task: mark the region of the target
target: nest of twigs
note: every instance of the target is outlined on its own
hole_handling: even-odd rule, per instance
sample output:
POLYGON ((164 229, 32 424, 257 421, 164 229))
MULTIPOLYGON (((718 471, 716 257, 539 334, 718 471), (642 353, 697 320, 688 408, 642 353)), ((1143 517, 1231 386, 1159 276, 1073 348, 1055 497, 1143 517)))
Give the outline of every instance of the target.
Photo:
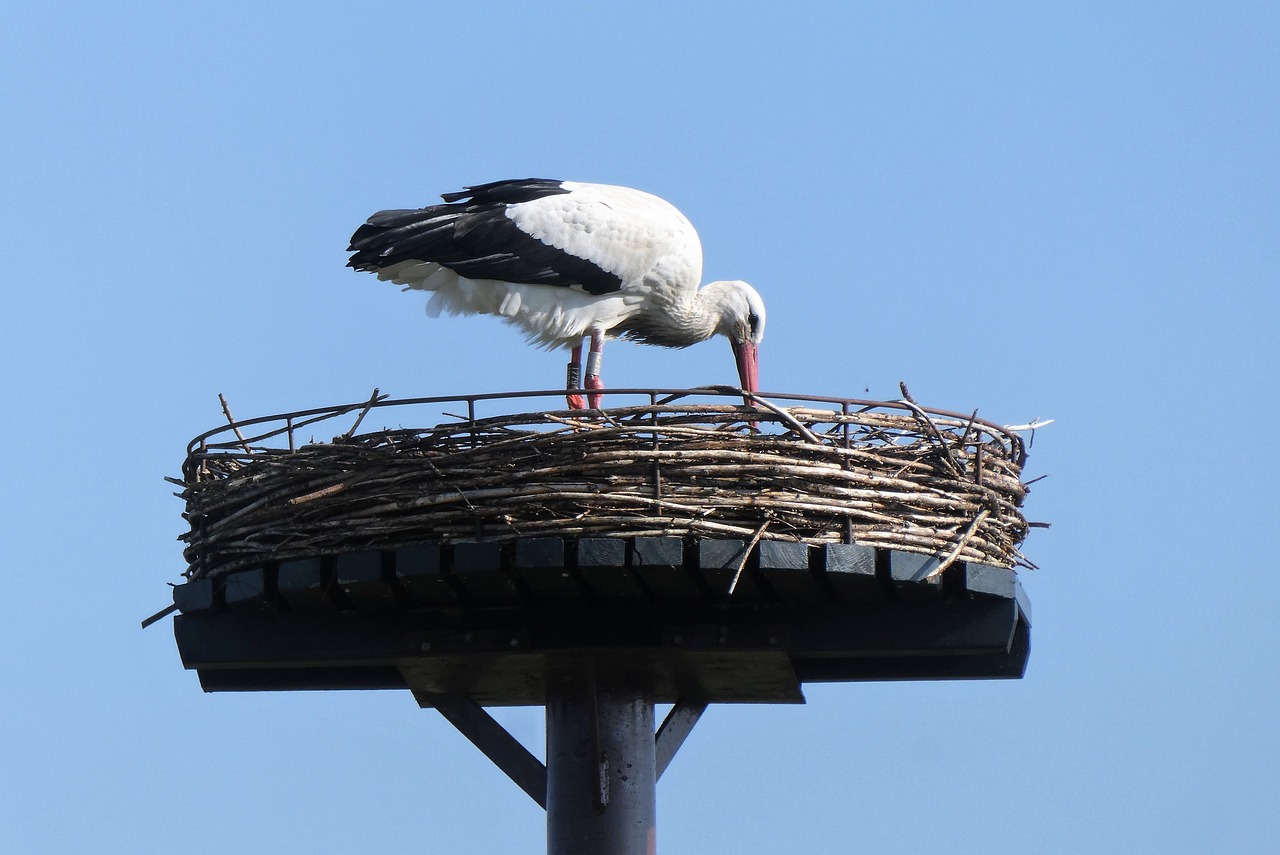
POLYGON ((1002 566, 1029 565, 1017 550, 1029 527, 1022 514, 1024 445, 1017 433, 973 417, 927 410, 910 401, 880 402, 774 396, 746 408, 741 399, 696 389, 660 399, 661 392, 645 390, 636 404, 634 392, 610 392, 606 402, 625 401, 600 412, 546 409, 478 417, 476 407, 515 395, 391 402, 376 394, 366 403, 237 422, 193 440, 180 482, 190 530, 184 537, 190 577, 201 577, 260 562, 417 543, 510 539, 529 536, 706 536, 824 543, 853 542, 1002 566), (468 413, 425 428, 398 427, 356 433, 372 409, 425 403, 468 408, 468 413), (297 442, 302 428, 358 411, 357 423, 329 442, 297 442))

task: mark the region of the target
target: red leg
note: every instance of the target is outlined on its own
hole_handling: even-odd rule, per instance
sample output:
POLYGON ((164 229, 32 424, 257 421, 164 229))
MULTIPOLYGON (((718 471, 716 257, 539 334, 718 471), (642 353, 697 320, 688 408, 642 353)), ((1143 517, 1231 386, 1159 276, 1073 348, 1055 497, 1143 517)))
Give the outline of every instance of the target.
MULTIPOLYGON (((603 345, 603 333, 599 330, 593 329, 591 333, 591 340, 584 381, 584 388, 591 390, 602 390, 604 386, 600 376, 603 345)), ((589 407, 598 409, 601 405, 603 395, 597 394, 588 394, 589 407)))
MULTIPOLYGON (((580 344, 572 349, 571 358, 567 367, 566 382, 566 389, 571 390, 582 388, 581 377, 581 357, 582 345, 580 344)), ((581 394, 572 393, 565 396, 570 409, 586 409, 588 405, 581 394)))

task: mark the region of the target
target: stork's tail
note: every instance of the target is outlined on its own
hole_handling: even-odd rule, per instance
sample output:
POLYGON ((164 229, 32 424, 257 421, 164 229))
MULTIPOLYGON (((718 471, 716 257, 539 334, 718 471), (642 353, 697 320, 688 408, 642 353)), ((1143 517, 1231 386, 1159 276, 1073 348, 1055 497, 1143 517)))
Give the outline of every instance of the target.
POLYGON ((440 205, 419 209, 384 210, 374 214, 352 236, 348 250, 352 254, 346 265, 360 271, 376 272, 412 260, 430 259, 451 251, 457 253, 453 240, 453 225, 460 213, 455 206, 440 205))

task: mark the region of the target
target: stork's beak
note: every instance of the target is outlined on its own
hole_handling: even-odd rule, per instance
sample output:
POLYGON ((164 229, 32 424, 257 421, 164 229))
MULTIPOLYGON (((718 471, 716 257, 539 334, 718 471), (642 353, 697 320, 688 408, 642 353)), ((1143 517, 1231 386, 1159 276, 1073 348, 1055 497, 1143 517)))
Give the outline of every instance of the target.
POLYGON ((733 349, 738 369, 742 390, 754 393, 758 391, 758 346, 750 340, 737 341, 731 340, 731 345, 733 349))

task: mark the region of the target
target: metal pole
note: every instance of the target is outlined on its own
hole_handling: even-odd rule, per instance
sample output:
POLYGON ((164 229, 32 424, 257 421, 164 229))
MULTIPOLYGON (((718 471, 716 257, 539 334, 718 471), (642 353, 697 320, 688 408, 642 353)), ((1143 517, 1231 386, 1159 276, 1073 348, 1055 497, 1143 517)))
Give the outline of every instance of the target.
POLYGON ((549 855, 653 855, 656 851, 655 804, 656 780, 653 689, 650 681, 597 669, 591 661, 581 661, 566 667, 552 678, 546 712, 547 760, 547 834, 549 855))

